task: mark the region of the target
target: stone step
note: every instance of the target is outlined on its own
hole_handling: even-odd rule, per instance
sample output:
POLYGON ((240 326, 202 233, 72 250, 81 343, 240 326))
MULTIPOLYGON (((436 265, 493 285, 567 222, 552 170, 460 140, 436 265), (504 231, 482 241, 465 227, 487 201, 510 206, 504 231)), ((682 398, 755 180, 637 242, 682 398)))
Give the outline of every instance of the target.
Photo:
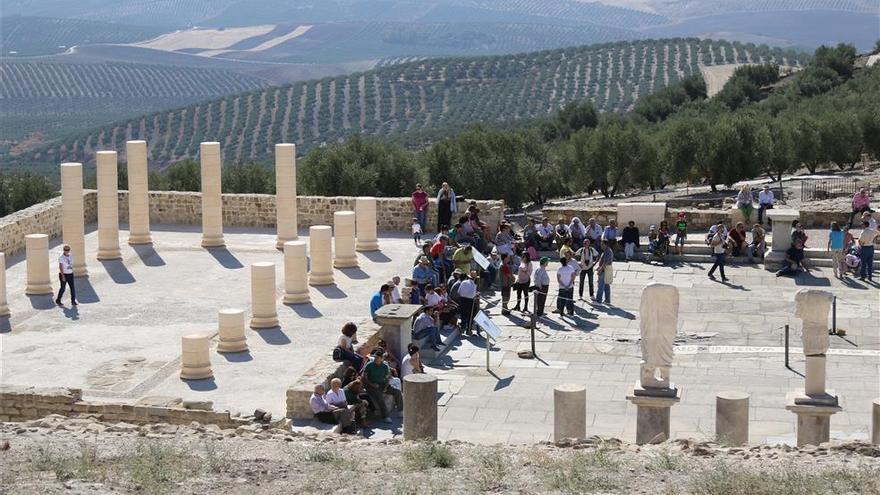
POLYGON ((435 359, 445 354, 451 348, 458 338, 460 334, 460 330, 458 326, 451 329, 447 328, 441 329, 442 343, 440 346, 440 351, 435 351, 429 347, 427 338, 412 341, 420 348, 421 358, 426 360, 431 359, 435 359))

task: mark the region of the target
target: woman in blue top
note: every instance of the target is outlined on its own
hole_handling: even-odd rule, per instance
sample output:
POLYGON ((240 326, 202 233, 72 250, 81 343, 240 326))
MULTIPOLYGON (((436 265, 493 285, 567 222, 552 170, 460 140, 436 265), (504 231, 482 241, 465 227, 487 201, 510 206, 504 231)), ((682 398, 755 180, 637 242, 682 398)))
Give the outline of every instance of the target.
POLYGON ((845 234, 841 229, 837 222, 832 222, 827 247, 826 252, 831 251, 833 267, 835 277, 840 278, 844 277, 846 273, 845 257, 846 253, 845 234))

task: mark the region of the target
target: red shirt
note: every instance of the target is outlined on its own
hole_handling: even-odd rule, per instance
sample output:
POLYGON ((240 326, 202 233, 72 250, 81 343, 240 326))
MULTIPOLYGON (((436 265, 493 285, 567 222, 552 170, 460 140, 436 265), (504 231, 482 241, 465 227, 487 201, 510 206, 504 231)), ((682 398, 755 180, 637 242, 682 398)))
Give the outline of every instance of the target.
POLYGON ((413 192, 412 197, 412 201, 414 208, 418 211, 422 211, 427 209, 428 201, 428 194, 423 190, 413 192))
POLYGON ((430 251, 432 258, 437 258, 443 251, 445 247, 443 243, 439 241, 437 241, 431 246, 430 251))

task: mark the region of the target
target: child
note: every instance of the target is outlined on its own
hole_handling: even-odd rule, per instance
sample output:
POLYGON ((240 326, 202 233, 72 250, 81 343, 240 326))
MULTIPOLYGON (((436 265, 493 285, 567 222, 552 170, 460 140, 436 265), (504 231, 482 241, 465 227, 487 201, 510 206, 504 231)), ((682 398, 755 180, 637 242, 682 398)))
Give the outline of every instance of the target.
POLYGON ((683 255, 683 247, 685 243, 687 235, 687 226, 686 215, 683 211, 678 214, 678 219, 675 225, 675 239, 674 243, 679 256, 683 255))
POLYGON ((845 248, 845 234, 840 228, 838 222, 832 222, 828 242, 826 248, 826 252, 831 252, 832 257, 833 273, 836 278, 842 278, 846 275, 845 248))
POLYGON ((421 244, 421 239, 422 229, 420 224, 417 218, 412 218, 412 232, 414 241, 417 247, 421 244))
POLYGON ((634 221, 629 221, 627 226, 623 228, 622 236, 622 240, 624 244, 625 261, 629 261, 634 257, 635 251, 639 244, 639 239, 640 235, 634 221))

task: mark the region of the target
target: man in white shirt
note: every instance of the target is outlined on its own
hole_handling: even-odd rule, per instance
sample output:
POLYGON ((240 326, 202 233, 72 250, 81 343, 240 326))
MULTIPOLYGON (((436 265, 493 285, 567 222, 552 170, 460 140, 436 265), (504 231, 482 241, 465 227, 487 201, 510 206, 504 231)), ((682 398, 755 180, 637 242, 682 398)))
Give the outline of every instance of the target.
POLYGON ((775 198, 770 186, 765 184, 762 189, 758 196, 759 207, 758 208, 758 224, 763 224, 763 215, 767 209, 772 209, 775 198))
POLYGON ((552 249, 553 242, 556 237, 556 232, 554 226, 549 223, 549 219, 545 217, 537 227, 538 242, 540 249, 552 249))
MULTIPOLYGON (((338 424, 344 429, 351 427, 351 414, 347 407, 339 407, 330 403, 325 396, 325 387, 321 384, 315 385, 313 394, 310 399, 310 406, 314 414, 315 418, 322 422, 330 424, 338 424)), ((342 395, 344 401, 344 391, 342 395)))
POLYGON ((560 258, 561 267, 557 271, 557 281, 559 285, 557 304, 557 308, 554 312, 563 315, 567 311, 570 317, 574 315, 574 284, 576 271, 568 258, 560 258))
POLYGON ((549 263, 549 257, 542 257, 539 261, 539 267, 534 273, 534 283, 537 292, 535 296, 535 316, 539 317, 544 315, 544 308, 547 296, 549 290, 550 278, 547 272, 547 267, 549 263))
POLYGON ((420 360, 419 347, 414 344, 409 344, 407 355, 401 360, 401 380, 409 374, 418 373, 424 373, 420 360))
MULTIPOLYGON (((461 327, 467 336, 472 334, 472 327, 471 329, 472 320, 477 310, 477 288, 474 279, 476 273, 472 272, 468 275, 463 277, 458 288, 458 301, 460 312, 461 327)), ((477 328, 478 336, 480 332, 477 328)))
POLYGON ((595 218, 590 218, 586 227, 586 237, 591 240, 591 245, 595 246, 599 246, 602 236, 604 230, 603 227, 596 222, 595 218))
POLYGON ((58 260, 60 289, 55 301, 57 305, 62 305, 61 299, 65 292, 65 287, 69 284, 70 290, 71 304, 77 307, 75 288, 72 256, 70 253, 71 249, 69 245, 63 246, 63 253, 58 260))
POLYGON ((399 285, 401 281, 400 276, 394 276, 388 285, 391 286, 391 302, 395 304, 401 304, 401 295, 399 289, 399 285))
POLYGON ((719 222, 715 231, 715 234, 711 237, 710 244, 715 258, 715 262, 708 273, 708 277, 714 280, 714 273, 717 268, 720 272, 722 281, 726 282, 728 280, 725 275, 724 266, 725 268, 726 246, 725 244, 726 240, 725 229, 723 223, 719 222))

